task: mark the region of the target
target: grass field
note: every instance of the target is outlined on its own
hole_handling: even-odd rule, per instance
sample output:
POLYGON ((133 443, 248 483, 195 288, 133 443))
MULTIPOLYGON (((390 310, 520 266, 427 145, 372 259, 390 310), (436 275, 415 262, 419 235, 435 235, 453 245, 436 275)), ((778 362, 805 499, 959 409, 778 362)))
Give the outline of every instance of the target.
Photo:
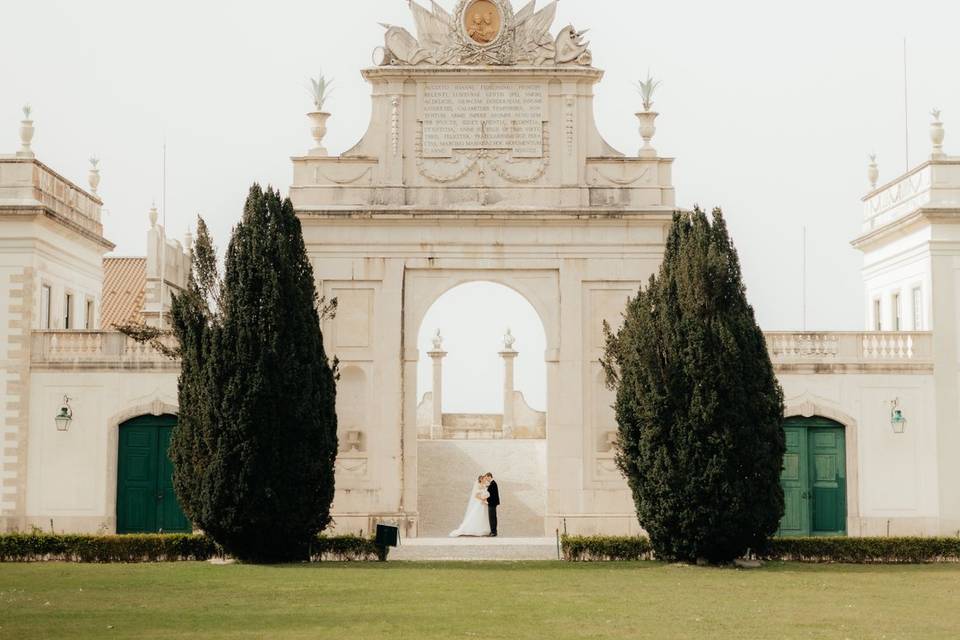
POLYGON ((760 569, 742 570, 668 565, 650 562, 597 564, 529 563, 411 563, 262 566, 191 563, 108 565, 45 563, 0 565, 0 638, 423 638, 547 639, 574 638, 739 638, 921 639, 960 638, 960 565, 890 566, 812 565, 772 563, 760 569))

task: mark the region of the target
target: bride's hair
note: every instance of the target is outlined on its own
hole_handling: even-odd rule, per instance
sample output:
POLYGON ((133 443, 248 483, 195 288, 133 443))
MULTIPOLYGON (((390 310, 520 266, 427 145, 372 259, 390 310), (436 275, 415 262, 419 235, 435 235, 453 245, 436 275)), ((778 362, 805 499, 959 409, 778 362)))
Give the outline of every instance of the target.
POLYGON ((478 483, 482 483, 484 476, 483 474, 482 474, 477 477, 477 481, 478 483))

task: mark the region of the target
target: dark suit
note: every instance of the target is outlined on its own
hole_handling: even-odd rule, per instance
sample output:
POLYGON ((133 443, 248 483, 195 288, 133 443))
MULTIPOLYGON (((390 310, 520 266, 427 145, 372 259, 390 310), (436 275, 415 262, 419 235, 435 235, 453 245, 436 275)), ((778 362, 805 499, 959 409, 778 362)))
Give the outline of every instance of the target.
POLYGON ((487 499, 488 513, 491 535, 497 535, 497 507, 500 503, 500 499, 498 487, 496 481, 491 481, 491 482, 487 489, 489 495, 487 499))

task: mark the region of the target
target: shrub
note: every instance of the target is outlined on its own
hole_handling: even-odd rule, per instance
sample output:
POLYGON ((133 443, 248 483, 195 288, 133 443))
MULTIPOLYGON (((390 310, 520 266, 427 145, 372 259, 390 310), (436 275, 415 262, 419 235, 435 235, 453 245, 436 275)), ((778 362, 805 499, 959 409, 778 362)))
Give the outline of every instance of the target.
POLYGON ((652 546, 648 538, 637 536, 574 536, 564 535, 561 539, 561 546, 563 559, 569 561, 603 561, 652 559, 652 546))
POLYGON ((741 556, 749 548, 759 548, 777 529, 785 505, 779 478, 784 454, 783 397, 768 355, 765 340, 746 297, 738 259, 719 208, 714 210, 712 224, 698 207, 691 213, 675 214, 658 274, 627 303, 622 328, 615 334, 604 324, 607 340, 603 363, 610 386, 616 390, 615 412, 618 425, 617 462, 631 489, 640 525, 647 531, 658 557, 671 560, 725 562, 741 556))
MULTIPOLYGON (((0 536, 0 562, 64 561, 71 562, 150 562, 173 561, 202 561, 223 555, 223 550, 208 536, 196 534, 134 534, 112 535, 58 534, 35 533, 25 534, 15 533, 0 536)), ((314 561, 329 560, 352 561, 386 560, 390 549, 378 547, 372 539, 347 535, 343 536, 318 536, 310 546, 310 559, 314 561)))

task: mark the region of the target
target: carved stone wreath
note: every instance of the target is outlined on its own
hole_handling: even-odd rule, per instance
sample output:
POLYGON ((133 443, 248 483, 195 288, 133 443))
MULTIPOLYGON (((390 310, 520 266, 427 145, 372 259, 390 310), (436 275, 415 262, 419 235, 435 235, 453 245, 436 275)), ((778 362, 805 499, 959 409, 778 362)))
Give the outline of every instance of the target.
POLYGON ((515 37, 513 8, 509 0, 485 0, 496 6, 500 15, 501 25, 496 37, 489 44, 479 44, 472 39, 467 32, 465 22, 466 11, 478 0, 459 0, 454 12, 453 37, 456 51, 455 55, 460 64, 466 65, 489 64, 505 65, 514 63, 514 51, 515 37))

